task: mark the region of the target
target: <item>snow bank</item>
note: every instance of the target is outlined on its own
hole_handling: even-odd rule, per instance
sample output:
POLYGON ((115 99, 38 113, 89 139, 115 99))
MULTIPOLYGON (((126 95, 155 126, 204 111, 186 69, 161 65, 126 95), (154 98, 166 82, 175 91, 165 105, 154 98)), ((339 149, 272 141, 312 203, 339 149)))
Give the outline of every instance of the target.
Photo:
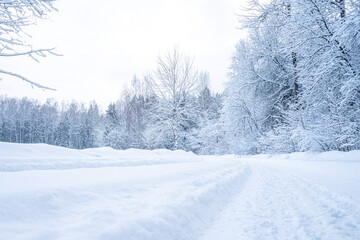
POLYGON ((159 164, 166 164, 180 162, 187 162, 200 161, 203 159, 191 152, 179 151, 172 151, 163 149, 157 150, 140 150, 136 149, 120 150, 116 150, 108 147, 96 148, 92 149, 78 150, 55 146, 44 144, 20 144, 0 142, 0 171, 46 170, 55 169, 92 168, 98 167, 121 166, 133 166, 159 164))
MULTIPOLYGON (((249 168, 235 158, 204 159, 191 153, 180 151, 171 152, 166 150, 148 151, 131 149, 126 151, 117 151, 109 148, 78 150, 65 149, 45 145, 1 144, 10 155, 6 158, 1 156, 2 161, 9 165, 10 159, 18 163, 15 170, 22 169, 21 163, 37 159, 43 163, 49 162, 50 170, 39 170, 31 163, 25 168, 34 168, 38 170, 16 171, 0 171, 0 239, 22 240, 35 239, 64 239, 69 240, 90 239, 141 239, 145 240, 196 239, 216 216, 224 206, 242 187, 250 173, 249 168), (86 163, 91 156, 91 161, 106 159, 114 159, 119 162, 126 161, 134 165, 113 167, 61 169, 72 161, 86 163), (27 161, 20 159, 19 154, 27 161), (140 161, 146 164, 139 166, 140 161), (158 164, 163 162, 173 164, 158 164), (71 159, 73 153, 76 158, 71 159)), ((4 155, 4 149, 0 152, 4 155)))

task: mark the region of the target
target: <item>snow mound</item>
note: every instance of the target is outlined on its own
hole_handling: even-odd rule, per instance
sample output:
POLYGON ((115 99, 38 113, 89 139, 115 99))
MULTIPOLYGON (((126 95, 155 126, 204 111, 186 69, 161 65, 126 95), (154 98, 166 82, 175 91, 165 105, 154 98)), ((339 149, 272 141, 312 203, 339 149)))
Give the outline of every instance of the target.
POLYGON ((0 142, 0 171, 13 171, 36 170, 66 169, 83 168, 107 167, 114 166, 132 166, 175 163, 180 162, 189 162, 200 161, 203 159, 191 152, 186 152, 181 150, 173 151, 163 149, 157 150, 141 150, 137 149, 117 150, 107 147, 79 150, 43 144, 20 144, 0 142))

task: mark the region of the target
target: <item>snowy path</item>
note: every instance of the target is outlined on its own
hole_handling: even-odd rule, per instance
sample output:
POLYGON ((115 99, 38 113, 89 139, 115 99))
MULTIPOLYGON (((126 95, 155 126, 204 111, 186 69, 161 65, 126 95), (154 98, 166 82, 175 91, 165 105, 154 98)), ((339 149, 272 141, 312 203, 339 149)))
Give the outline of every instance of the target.
POLYGON ((213 160, 172 164, 129 167, 113 167, 82 169, 58 170, 38 170, 0 173, 0 239, 4 240, 29 239, 62 239, 66 240, 79 239, 196 239, 211 222, 222 207, 236 192, 240 185, 244 183, 249 174, 248 168, 236 159, 213 160))
POLYGON ((172 152, 165 150, 150 151, 136 150, 119 151, 106 148, 79 151, 44 145, 28 145, 0 143, 0 240, 110 240, 114 239, 135 240, 204 240, 283 239, 360 240, 360 151, 345 153, 299 154, 270 156, 262 155, 239 158, 232 156, 199 156, 181 151, 172 152))
POLYGON ((210 226, 201 240, 224 239, 306 239, 327 239, 331 240, 336 239, 342 240, 347 239, 351 240, 360 239, 360 218, 359 209, 351 203, 348 199, 337 196, 323 188, 315 184, 277 169, 257 163, 248 162, 252 173, 244 188, 232 201, 223 212, 219 215, 217 220, 210 226))

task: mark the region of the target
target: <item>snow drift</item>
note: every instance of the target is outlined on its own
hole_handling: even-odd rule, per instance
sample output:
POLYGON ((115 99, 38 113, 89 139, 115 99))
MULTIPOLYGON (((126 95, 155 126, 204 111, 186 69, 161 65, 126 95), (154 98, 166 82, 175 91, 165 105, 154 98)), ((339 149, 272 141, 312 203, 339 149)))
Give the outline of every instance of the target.
POLYGON ((163 149, 157 150, 141 150, 135 149, 121 150, 117 150, 107 147, 79 150, 43 144, 21 144, 0 142, 0 171, 9 171, 62 169, 85 168, 105 167, 114 166, 132 166, 161 164, 191 161, 200 161, 203 159, 190 152, 186 152, 181 150, 173 151, 163 149))

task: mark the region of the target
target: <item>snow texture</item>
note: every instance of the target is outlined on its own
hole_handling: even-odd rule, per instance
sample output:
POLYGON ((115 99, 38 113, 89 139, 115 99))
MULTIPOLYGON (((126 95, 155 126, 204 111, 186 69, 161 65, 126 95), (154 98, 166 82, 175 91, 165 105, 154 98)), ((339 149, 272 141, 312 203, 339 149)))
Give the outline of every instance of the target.
POLYGON ((78 150, 44 144, 24 144, 0 143, 0 171, 18 171, 29 170, 62 169, 87 168, 117 166, 125 166, 146 165, 161 164, 192 161, 199 161, 203 159, 197 158, 193 152, 161 150, 144 150, 140 151, 135 149, 130 149, 121 151, 115 150, 109 147, 96 148, 92 149, 78 150))
POLYGON ((360 164, 360 152, 299 153, 283 155, 262 155, 238 157, 234 155, 216 156, 198 156, 188 152, 163 150, 149 151, 131 149, 124 151, 106 148, 75 150, 41 144, 18 144, 0 143, 0 239, 8 240, 30 239, 167 239, 360 239, 360 196, 358 187, 360 164))

